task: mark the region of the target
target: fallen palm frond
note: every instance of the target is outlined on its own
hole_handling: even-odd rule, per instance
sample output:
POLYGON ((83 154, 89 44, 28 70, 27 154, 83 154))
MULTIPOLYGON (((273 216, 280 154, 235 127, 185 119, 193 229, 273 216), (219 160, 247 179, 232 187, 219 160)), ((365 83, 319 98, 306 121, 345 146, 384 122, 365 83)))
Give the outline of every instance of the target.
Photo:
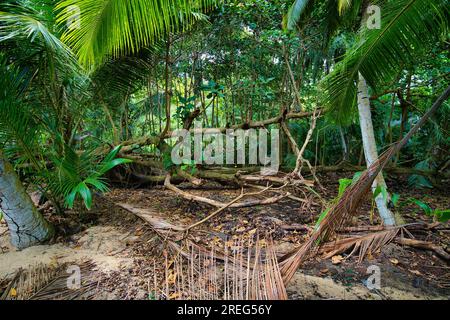
POLYGON ((79 286, 69 286, 71 273, 68 273, 68 264, 52 266, 41 264, 37 265, 26 270, 20 269, 11 281, 6 289, 0 297, 0 300, 79 300, 92 299, 95 293, 97 283, 92 277, 91 272, 95 265, 91 262, 83 262, 76 265, 80 268, 80 281, 79 286))
POLYGON ((225 244, 225 255, 219 254, 215 248, 207 250, 190 243, 188 250, 189 256, 178 255, 171 261, 166 260, 166 274, 163 284, 154 283, 153 296, 156 300, 162 298, 173 300, 185 299, 196 300, 237 300, 287 300, 287 295, 271 239, 260 241, 257 237, 246 241, 240 238, 225 244))
POLYGON ((400 229, 401 228, 391 228, 391 229, 360 236, 341 239, 324 245, 322 246, 321 251, 325 252, 324 258, 327 259, 339 254, 343 253, 353 248, 353 249, 346 258, 346 260, 358 252, 358 262, 361 262, 367 254, 375 252, 395 239, 400 229))
POLYGON ((395 144, 382 154, 360 177, 356 182, 346 189, 340 200, 330 208, 327 214, 320 223, 308 241, 294 252, 284 257, 281 261, 281 271, 285 284, 291 280, 298 268, 309 255, 314 255, 320 247, 322 243, 333 236, 337 230, 342 229, 349 222, 371 190, 371 187, 375 179, 389 161, 408 141, 441 105, 447 100, 450 95, 450 85, 441 96, 436 101, 431 108, 408 133, 402 140, 395 144))

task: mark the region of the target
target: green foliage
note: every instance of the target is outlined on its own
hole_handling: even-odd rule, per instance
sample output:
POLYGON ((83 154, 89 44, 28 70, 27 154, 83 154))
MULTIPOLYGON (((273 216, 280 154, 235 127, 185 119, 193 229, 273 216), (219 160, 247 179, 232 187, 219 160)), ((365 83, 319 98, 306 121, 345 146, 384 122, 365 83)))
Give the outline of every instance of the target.
POLYGON ((194 103, 197 98, 197 96, 192 96, 188 98, 187 99, 180 95, 178 95, 178 100, 179 98, 180 105, 177 106, 175 117, 183 122, 185 121, 190 114, 195 108, 195 104, 194 103))
POLYGON ((294 29, 297 25, 308 4, 313 1, 309 0, 295 0, 295 2, 293 3, 284 19, 283 24, 284 28, 290 30, 294 29))
POLYGON ((182 165, 181 164, 181 169, 186 172, 190 173, 191 175, 195 175, 197 172, 198 170, 195 161, 192 160, 190 163, 186 163, 182 165))
POLYGON ((435 41, 442 35, 447 33, 448 27, 448 13, 449 7, 446 0, 406 0, 390 1, 382 0, 372 3, 381 7, 381 29, 369 29, 363 26, 358 41, 345 56, 344 60, 338 63, 333 71, 323 82, 323 87, 325 91, 323 102, 331 111, 332 117, 343 123, 349 123, 356 101, 356 86, 359 72, 373 88, 377 89, 384 84, 392 80, 405 64, 416 62, 419 56, 435 41))
POLYGON ((388 197, 388 195, 387 188, 383 186, 377 186, 374 192, 373 193, 372 198, 375 199, 381 194, 382 195, 384 200, 387 201, 388 197))
POLYGON ((82 198, 87 209, 90 209, 92 205, 92 188, 100 192, 106 192, 108 188, 103 178, 105 173, 117 166, 131 162, 131 160, 116 157, 121 147, 116 147, 102 160, 98 162, 93 152, 84 152, 79 154, 68 146, 66 146, 64 159, 52 158, 56 165, 56 172, 49 177, 50 182, 49 187, 52 192, 61 196, 65 199, 65 205, 72 209, 78 194, 82 198))
POLYGON ((345 191, 353 182, 351 179, 339 179, 339 185, 338 198, 341 198, 345 191))
POLYGON ((217 0, 202 0, 198 1, 182 0, 136 0, 126 1, 104 0, 61 0, 56 7, 59 12, 57 21, 64 26, 72 17, 73 12, 67 9, 75 5, 81 10, 80 21, 80 28, 68 28, 61 39, 72 47, 83 65, 91 67, 103 63, 107 57, 118 57, 127 53, 137 53, 140 49, 153 45, 168 32, 186 30, 193 22, 204 19, 204 15, 199 14, 204 10, 208 10, 215 6, 217 0))
POLYGON ((411 197, 401 202, 399 201, 401 196, 398 194, 393 194, 391 201, 395 208, 401 208, 409 204, 414 204, 420 208, 427 216, 433 217, 437 220, 444 223, 450 220, 450 209, 432 209, 430 205, 418 199, 411 197))

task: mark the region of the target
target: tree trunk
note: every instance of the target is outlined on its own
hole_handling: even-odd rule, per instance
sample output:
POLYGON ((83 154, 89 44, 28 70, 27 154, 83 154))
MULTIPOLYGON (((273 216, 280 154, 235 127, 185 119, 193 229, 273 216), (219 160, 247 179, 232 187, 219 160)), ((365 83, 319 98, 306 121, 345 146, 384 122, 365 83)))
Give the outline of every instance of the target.
POLYGON ((342 149, 343 157, 343 161, 348 161, 349 159, 349 153, 347 145, 345 138, 345 136, 342 127, 339 127, 339 131, 341 140, 342 149))
POLYGON ((36 209, 30 197, 26 192, 11 164, 5 160, 0 150, 0 207, 4 214, 4 218, 8 225, 11 237, 12 244, 19 249, 23 249, 42 242, 49 239, 53 236, 54 232, 53 228, 36 209))
MULTIPOLYGON (((374 133, 371 114, 368 87, 364 78, 359 74, 358 89, 358 109, 364 150, 367 166, 368 167, 378 159, 378 155, 374 133)), ((387 206, 387 201, 382 194, 379 194, 375 200, 378 210, 385 226, 393 226, 396 224, 394 216, 387 206)), ((372 187, 373 191, 379 186, 388 190, 383 176, 381 172, 376 179, 372 187)))

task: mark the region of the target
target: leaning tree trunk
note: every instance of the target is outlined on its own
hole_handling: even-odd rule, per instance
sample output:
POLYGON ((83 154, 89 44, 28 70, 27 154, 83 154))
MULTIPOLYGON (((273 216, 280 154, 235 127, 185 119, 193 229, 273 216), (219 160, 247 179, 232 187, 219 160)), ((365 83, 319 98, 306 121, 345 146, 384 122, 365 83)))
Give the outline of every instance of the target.
POLYGON ((10 232, 12 244, 19 249, 22 249, 37 244, 49 239, 53 236, 54 232, 53 228, 36 209, 30 197, 26 192, 11 164, 5 160, 0 150, 0 208, 8 225, 10 232))
MULTIPOLYGON (((368 167, 378 159, 378 153, 374 133, 371 114, 369 96, 367 83, 360 73, 358 84, 358 109, 364 150, 367 166, 368 167)), ((375 199, 376 204, 381 217, 385 226, 393 226, 396 224, 394 214, 387 208, 387 199, 380 193, 375 199)), ((380 173, 375 180, 372 186, 373 192, 379 185, 383 188, 387 188, 384 178, 381 172, 380 173)))

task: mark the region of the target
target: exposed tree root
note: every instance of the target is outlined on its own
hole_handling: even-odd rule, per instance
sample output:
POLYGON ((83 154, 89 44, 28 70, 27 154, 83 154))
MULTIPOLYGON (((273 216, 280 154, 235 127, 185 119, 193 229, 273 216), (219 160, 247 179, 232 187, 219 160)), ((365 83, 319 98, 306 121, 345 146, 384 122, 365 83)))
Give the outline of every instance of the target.
MULTIPOLYGON (((164 185, 166 188, 174 192, 184 198, 191 201, 195 201, 207 204, 218 208, 222 208, 228 205, 227 204, 219 201, 204 197, 194 195, 190 193, 184 191, 180 189, 171 183, 171 176, 169 173, 166 177, 164 185)), ((239 208, 250 207, 260 205, 266 205, 275 203, 285 198, 291 194, 287 193, 285 194, 276 196, 268 198, 261 200, 256 200, 244 202, 236 203, 234 202, 227 207, 234 208, 239 208)))
POLYGON ((425 250, 433 251, 434 252, 441 258, 447 261, 450 261, 450 254, 449 254, 441 247, 433 243, 414 239, 409 239, 401 237, 395 239, 395 242, 399 244, 425 250))

